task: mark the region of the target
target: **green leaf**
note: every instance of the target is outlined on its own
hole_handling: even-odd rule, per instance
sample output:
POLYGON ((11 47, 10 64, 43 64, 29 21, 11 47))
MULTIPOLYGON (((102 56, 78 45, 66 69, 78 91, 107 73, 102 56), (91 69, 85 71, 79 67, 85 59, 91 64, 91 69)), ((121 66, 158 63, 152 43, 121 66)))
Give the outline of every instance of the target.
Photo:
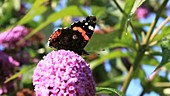
POLYGON ((138 1, 136 0, 126 0, 125 6, 124 9, 125 13, 128 14, 130 13, 135 3, 135 1, 138 1))
POLYGON ((126 0, 125 7, 124 8, 124 12, 125 12, 121 22, 120 33, 119 32, 119 36, 120 38, 123 32, 124 32, 128 25, 128 23, 131 19, 132 15, 134 14, 136 10, 145 0, 126 0))
POLYGON ((159 69, 161 67, 166 64, 170 62, 170 35, 165 36, 167 37, 162 38, 160 42, 162 50, 162 59, 160 63, 156 68, 155 70, 159 69))
POLYGON ((5 83, 6 83, 12 80, 25 73, 28 71, 33 69, 36 65, 29 65, 31 66, 24 67, 18 72, 13 75, 4 82, 5 83))
POLYGON ((97 6, 91 6, 92 8, 92 13, 97 17, 99 17, 103 15, 104 13, 105 15, 106 9, 105 7, 97 6))
POLYGON ((117 38, 117 32, 110 32, 112 33, 104 34, 93 34, 93 35, 87 45, 85 49, 88 50, 98 50, 103 48, 107 48, 109 46, 114 42, 114 38, 117 38))
POLYGON ((83 11, 76 6, 71 6, 67 7, 60 11, 55 13, 51 14, 44 23, 41 24, 36 28, 29 34, 24 38, 27 39, 33 35, 37 32, 41 30, 41 29, 45 27, 51 23, 59 19, 64 17, 65 16, 83 16, 84 14, 84 12, 81 12, 83 11))
POLYGON ((151 55, 145 55, 142 60, 141 63, 142 64, 153 65, 154 66, 159 63, 156 58, 155 59, 153 55, 149 56, 151 55))
POLYGON ((162 54, 163 54, 161 62, 159 64, 154 71, 160 68, 166 64, 170 63, 170 50, 167 48, 163 48, 162 46, 162 54))
POLYGON ((47 7, 43 5, 46 1, 47 3, 47 0, 36 0, 34 4, 33 5, 33 6, 25 16, 19 21, 17 25, 22 25, 28 22, 34 18, 36 16, 43 13, 47 10, 47 7))
POLYGON ((55 13, 52 14, 48 17, 47 22, 51 22, 50 23, 55 21, 59 19, 64 17, 65 16, 83 16, 84 14, 84 12, 80 9, 78 8, 80 7, 74 6, 71 6, 67 7, 59 12, 55 13), (73 12, 73 10, 74 10, 74 11, 73 12))
POLYGON ((129 16, 128 18, 129 15, 130 17, 130 13, 132 9, 135 2, 135 0, 126 0, 125 6, 124 9, 124 15, 121 21, 121 25, 119 35, 120 38, 122 34, 125 30, 126 27, 127 29, 127 24, 129 16))
POLYGON ((116 96, 123 96, 125 95, 121 92, 115 89, 111 88, 100 87, 96 87, 96 94, 114 94, 115 95, 116 93, 116 96))
POLYGON ((166 49, 170 50, 170 34, 160 40, 161 47, 164 49, 166 49))
POLYGON ((99 86, 108 86, 114 83, 121 83, 125 80, 126 76, 125 75, 123 76, 117 76, 112 79, 109 79, 103 82, 96 84, 99 86))
POLYGON ((130 32, 123 32, 121 40, 119 39, 115 40, 116 43, 119 43, 127 45, 127 47, 134 49, 136 48, 135 44, 136 44, 134 40, 133 39, 132 33, 130 32))
POLYGON ((15 0, 14 2, 13 0, 13 5, 15 10, 19 10, 21 6, 21 1, 19 0, 15 0))
POLYGON ((128 55, 120 51, 116 50, 117 51, 113 51, 106 55, 104 55, 97 59, 92 61, 92 62, 89 63, 92 70, 96 67, 98 66, 103 62, 108 59, 110 59, 118 57, 124 57, 128 56, 128 55))
POLYGON ((134 51, 136 48, 135 43, 133 39, 132 34, 129 32, 123 33, 123 38, 119 39, 118 36, 118 32, 110 32, 112 33, 102 34, 93 34, 93 35, 85 48, 87 51, 92 51, 90 50, 95 51, 102 50, 108 48, 121 47, 125 47, 132 48, 134 51))
POLYGON ((153 41, 157 41, 166 36, 170 34, 170 29, 169 31, 170 27, 170 26, 167 26, 163 28, 161 33, 155 36, 153 40, 152 39, 152 43, 153 41))
POLYGON ((135 2, 131 11, 131 15, 133 15, 139 6, 143 4, 146 0, 135 0, 135 2))
MULTIPOLYGON (((22 81, 24 84, 28 84, 32 83, 32 77, 35 67, 32 67, 34 68, 30 68, 26 73, 25 71, 22 75, 22 81)), ((24 69, 30 66, 24 66, 23 68, 22 66, 22 70, 24 67, 24 69)))

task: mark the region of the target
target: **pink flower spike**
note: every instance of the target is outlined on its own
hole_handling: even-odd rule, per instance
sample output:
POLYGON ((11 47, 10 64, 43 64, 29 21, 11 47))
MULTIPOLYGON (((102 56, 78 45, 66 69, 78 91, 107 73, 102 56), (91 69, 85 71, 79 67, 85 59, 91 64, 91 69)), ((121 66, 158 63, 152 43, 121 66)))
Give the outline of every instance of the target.
POLYGON ((34 89, 36 93, 37 96, 95 96, 95 91, 96 93, 95 86, 95 82, 92 76, 92 72, 89 66, 85 60, 82 57, 75 53, 71 51, 67 50, 59 50, 57 51, 53 51, 42 58, 44 59, 40 61, 35 69, 33 76, 33 84, 35 88, 34 89))
POLYGON ((146 18, 147 17, 149 13, 149 9, 145 7, 139 7, 136 11, 135 13, 137 18, 139 19, 146 18))
MULTIPOLYGON (((0 32, 0 45, 2 45, 6 48, 10 48, 8 47, 15 48, 16 47, 16 43, 25 36, 29 33, 29 31, 26 27, 22 26, 17 26, 4 32, 0 32)), ((19 46, 22 47, 26 45, 26 42, 24 42, 19 46)))

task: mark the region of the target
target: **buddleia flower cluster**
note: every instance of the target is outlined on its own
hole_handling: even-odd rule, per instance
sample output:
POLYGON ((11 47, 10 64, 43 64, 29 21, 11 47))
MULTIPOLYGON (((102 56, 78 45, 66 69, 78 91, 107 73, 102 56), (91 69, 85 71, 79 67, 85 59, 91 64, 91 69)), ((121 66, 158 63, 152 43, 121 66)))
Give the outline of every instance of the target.
POLYGON ((16 80, 13 80, 7 83, 4 83, 4 82, 18 71, 19 71, 21 66, 25 64, 30 64, 34 61, 30 59, 35 59, 37 58, 32 58, 28 51, 29 50, 26 50, 29 46, 36 45, 41 42, 43 38, 40 38, 40 34, 32 36, 31 38, 20 43, 17 43, 21 40, 31 32, 31 29, 24 26, 15 26, 15 27, 8 29, 2 32, 0 32, 0 79, 0 95, 10 92, 15 90, 16 86, 14 86, 16 82, 16 80), (33 44, 32 41, 35 41, 33 44), (38 39, 38 41, 36 40, 34 39, 38 39), (33 39, 35 40, 32 40, 33 39))
POLYGON ((36 96, 95 96, 95 82, 93 78, 91 69, 90 69, 89 65, 82 57, 75 53, 71 51, 67 50, 59 50, 57 51, 53 51, 44 56, 42 60, 38 63, 33 75, 33 84, 35 88, 36 96))

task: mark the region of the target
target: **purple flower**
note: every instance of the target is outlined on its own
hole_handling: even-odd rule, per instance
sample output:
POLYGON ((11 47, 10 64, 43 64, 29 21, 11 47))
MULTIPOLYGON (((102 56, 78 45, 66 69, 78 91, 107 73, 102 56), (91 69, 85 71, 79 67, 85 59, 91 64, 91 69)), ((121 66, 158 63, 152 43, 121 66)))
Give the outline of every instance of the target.
MULTIPOLYGON (((15 48, 17 42, 29 33, 29 30, 23 26, 17 26, 7 31, 0 33, 0 45, 2 45, 6 48, 10 47, 15 48)), ((24 43, 19 46, 24 46, 25 45, 25 41, 24 43)))
POLYGON ((20 64, 29 64, 29 63, 31 59, 31 57, 28 51, 26 50, 20 50, 20 51, 15 53, 16 59, 16 60, 20 62, 20 64))
POLYGON ((19 62, 18 62, 15 60, 10 56, 9 56, 6 54, 0 51, 0 79, 1 77, 0 82, 0 94, 1 94, 8 92, 6 91, 13 90, 14 86, 13 87, 13 82, 4 83, 4 81, 12 75, 15 67, 19 66, 19 62))
POLYGON ((38 64, 34 72, 33 77, 33 84, 35 88, 34 90, 35 90, 37 96, 95 96, 95 84, 94 80, 92 76, 92 72, 89 67, 89 66, 83 58, 75 53, 71 51, 61 50, 57 50, 59 51, 53 51, 46 55, 38 64))
POLYGON ((136 11, 135 13, 137 18, 139 19, 144 18, 146 18, 148 16, 149 12, 148 8, 144 7, 139 7, 136 11))

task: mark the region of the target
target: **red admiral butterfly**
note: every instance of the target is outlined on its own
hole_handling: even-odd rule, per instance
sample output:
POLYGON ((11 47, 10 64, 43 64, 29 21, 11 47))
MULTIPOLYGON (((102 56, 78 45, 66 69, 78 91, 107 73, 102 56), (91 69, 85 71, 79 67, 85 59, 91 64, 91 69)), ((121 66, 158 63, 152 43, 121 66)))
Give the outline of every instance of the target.
POLYGON ((85 20, 76 22, 71 25, 72 26, 68 28, 64 28, 58 29, 50 36, 49 41, 49 46, 52 47, 53 47, 59 50, 62 49, 74 51, 74 52, 80 54, 78 55, 87 54, 87 53, 84 49, 84 48, 88 42, 92 35, 93 34, 96 23, 96 17, 94 16, 87 16, 85 20))

